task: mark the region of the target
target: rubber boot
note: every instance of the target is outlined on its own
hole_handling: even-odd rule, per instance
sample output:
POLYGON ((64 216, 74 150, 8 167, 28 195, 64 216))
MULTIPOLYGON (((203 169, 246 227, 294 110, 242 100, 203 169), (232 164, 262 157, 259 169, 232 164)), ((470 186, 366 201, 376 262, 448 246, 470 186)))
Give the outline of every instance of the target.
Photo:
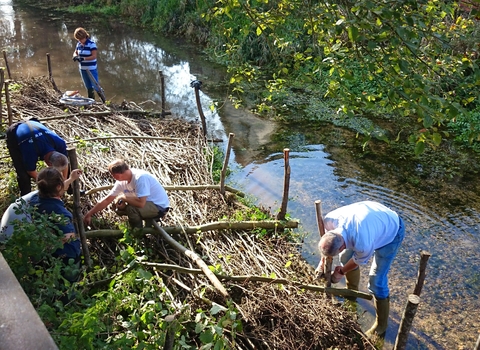
POLYGON ((88 98, 95 99, 95 95, 94 93, 95 91, 92 87, 91 89, 87 89, 88 94, 88 98))
MULTIPOLYGON (((357 269, 350 271, 349 272, 345 274, 346 281, 346 285, 347 289, 358 291, 359 290, 360 278, 360 268, 357 268, 357 269)), ((356 297, 346 297, 345 299, 352 301, 356 301, 356 297)))
POLYGON ((389 314, 389 297, 382 299, 377 299, 375 296, 374 301, 376 312, 376 320, 372 327, 364 333, 369 337, 376 336, 380 338, 384 338, 387 330, 389 314))

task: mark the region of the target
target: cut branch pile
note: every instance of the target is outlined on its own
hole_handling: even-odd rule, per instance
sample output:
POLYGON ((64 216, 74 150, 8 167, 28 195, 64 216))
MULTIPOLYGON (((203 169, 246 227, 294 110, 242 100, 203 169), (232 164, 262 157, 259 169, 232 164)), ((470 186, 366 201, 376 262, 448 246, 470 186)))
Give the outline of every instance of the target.
MULTIPOLYGON (((87 191, 98 187, 111 185, 113 181, 107 170, 107 164, 116 158, 124 158, 130 166, 150 171, 165 186, 189 186, 213 184, 209 159, 212 151, 205 142, 199 126, 174 117, 158 118, 135 105, 126 103, 122 106, 108 106, 97 104, 87 110, 63 105, 59 102, 60 95, 52 89, 48 78, 31 78, 19 83, 22 87, 20 93, 12 93, 12 103, 15 120, 37 117, 77 149, 77 161, 84 171, 80 187, 87 191), (107 139, 111 136, 123 137, 107 139)), ((293 285, 267 284, 263 282, 238 282, 229 281, 224 283, 242 315, 245 330, 235 338, 239 348, 288 349, 373 349, 370 343, 363 337, 359 327, 351 314, 334 304, 324 294, 301 290, 293 285)), ((307 284, 316 284, 314 269, 301 258, 295 245, 273 234, 260 239, 255 231, 223 230, 190 233, 182 232, 173 235, 175 239, 188 249, 197 253, 209 265, 222 275, 251 275, 281 278, 307 284)), ((234 194, 221 195, 215 188, 201 190, 169 191, 172 209, 163 221, 161 226, 191 227, 233 217, 233 212, 249 210, 244 205, 238 205, 234 194)), ((185 299, 192 305, 201 305, 206 301, 193 292, 211 285, 205 276, 180 273, 175 270, 164 272, 148 266, 163 277, 170 290, 176 290, 175 296, 181 305, 185 299)), ((147 234, 142 238, 145 248, 149 253, 149 261, 193 268, 192 261, 175 250, 156 234, 147 234)), ((89 239, 91 255, 97 265, 108 267, 113 264, 120 248, 116 238, 89 239)), ((110 210, 104 210, 92 224, 91 229, 115 229, 122 220, 110 210)), ((108 192, 94 192, 83 197, 81 205, 83 214, 108 192)), ((207 298, 220 303, 224 302, 212 287, 208 287, 207 298)), ((2 161, 7 164, 10 160, 3 156, 2 161)), ((8 154, 3 146, 3 155, 8 154)))

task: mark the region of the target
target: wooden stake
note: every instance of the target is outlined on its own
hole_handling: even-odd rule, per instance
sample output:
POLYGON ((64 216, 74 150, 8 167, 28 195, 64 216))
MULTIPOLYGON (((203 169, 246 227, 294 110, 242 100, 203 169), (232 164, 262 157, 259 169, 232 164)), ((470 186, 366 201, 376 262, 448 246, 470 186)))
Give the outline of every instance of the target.
POLYGON ((419 304, 420 302, 420 296, 413 294, 409 294, 408 300, 400 325, 396 341, 395 343, 394 350, 404 350, 406 347, 409 331, 410 333, 411 326, 419 304))
POLYGON ((3 51, 3 55, 5 63, 6 69, 7 67, 8 78, 12 80, 11 73, 8 62, 7 57, 6 51, 4 49, 3 51))
MULTIPOLYGON (((80 197, 79 180, 77 179, 71 184, 73 187, 73 204, 74 212, 73 212, 76 222, 81 241, 84 258, 86 264, 89 269, 92 267, 92 261, 91 261, 84 227, 83 222, 83 217, 81 213, 80 201, 80 197)), ((71 169, 78 169, 78 165, 76 153, 76 148, 73 148, 68 149, 68 153, 71 169)))
POLYGON ((9 82, 8 80, 4 82, 5 86, 5 97, 7 109, 8 121, 8 125, 10 126, 13 122, 13 118, 10 100, 9 89, 9 82))
POLYGON ((4 83, 4 68, 0 68, 0 127, 3 123, 3 115, 2 98, 2 94, 4 83))
POLYGON ((286 148, 283 150, 284 156, 284 183, 283 196, 280 210, 277 216, 278 221, 279 220, 285 220, 285 218, 287 210, 288 199, 289 193, 290 173, 289 156, 289 150, 290 149, 286 148))
POLYGON ((313 203, 315 203, 316 214, 317 220, 317 224, 319 235, 319 239, 320 237, 321 239, 325 232, 325 229, 323 219, 321 204, 321 200, 317 200, 313 203))
POLYGON ((166 111, 166 106, 165 87, 165 81, 164 76, 162 71, 161 70, 159 71, 161 86, 161 113, 162 117, 166 116, 167 115, 171 115, 171 113, 170 111, 166 111))
POLYGON ((190 85, 194 88, 196 100, 197 107, 200 117, 202 123, 203 135, 206 140, 207 130, 206 121, 201 104, 200 98, 199 91, 201 88, 202 82, 198 80, 194 80, 196 81, 192 81, 190 85))
MULTIPOLYGON (((320 240, 325 233, 325 229, 321 205, 321 200, 316 200, 315 205, 317 221, 318 230, 320 238, 320 240)), ((322 271, 325 276, 326 281, 326 285, 327 287, 331 287, 331 273, 333 261, 333 257, 326 257, 325 260, 324 270, 322 271)))
POLYGON ((220 186, 220 192, 223 196, 225 193, 225 180, 226 174, 228 167, 229 159, 232 145, 233 137, 234 139, 234 135, 233 133, 229 133, 228 145, 227 146, 225 157, 221 173, 220 186))
POLYGON ((422 251, 421 253, 421 257, 418 275, 416 285, 413 294, 420 296, 423 287, 426 274, 425 272, 428 261, 428 260, 431 255, 430 253, 426 251, 422 251))
POLYGON ((400 325, 397 335, 395 346, 394 350, 401 350, 405 349, 413 318, 415 315, 418 304, 420 300, 420 295, 424 284, 425 276, 425 272, 428 260, 431 255, 428 251, 421 251, 421 257, 417 281, 415 286, 414 291, 409 297, 409 301, 405 310, 400 325), (415 303, 418 299, 418 301, 415 305, 415 303))
POLYGON ((49 79, 52 84, 53 87, 56 92, 61 93, 61 92, 56 85, 56 84, 53 78, 51 65, 50 54, 48 53, 46 54, 47 60, 47 64, 49 76, 49 79))

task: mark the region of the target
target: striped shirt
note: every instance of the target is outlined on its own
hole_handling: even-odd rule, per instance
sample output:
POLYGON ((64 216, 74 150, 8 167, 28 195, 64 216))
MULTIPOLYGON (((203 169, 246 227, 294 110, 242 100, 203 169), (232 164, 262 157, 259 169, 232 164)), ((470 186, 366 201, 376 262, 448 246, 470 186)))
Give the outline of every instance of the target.
MULTIPOLYGON (((78 56, 85 58, 91 56, 92 52, 97 49, 95 42, 94 42, 88 38, 87 38, 84 45, 82 43, 78 42, 77 41, 76 49, 78 56)), ((80 66, 80 69, 85 70, 93 70, 97 69, 97 59, 93 60, 79 62, 80 66)))

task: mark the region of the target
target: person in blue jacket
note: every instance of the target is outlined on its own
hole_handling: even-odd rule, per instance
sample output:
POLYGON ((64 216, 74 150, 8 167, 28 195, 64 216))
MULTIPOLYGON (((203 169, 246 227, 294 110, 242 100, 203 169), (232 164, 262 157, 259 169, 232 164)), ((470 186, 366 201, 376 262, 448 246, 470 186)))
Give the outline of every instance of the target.
POLYGON ((97 47, 95 42, 91 40, 88 32, 84 28, 80 27, 74 31, 74 37, 77 41, 76 47, 73 56, 73 61, 79 63, 79 68, 83 82, 87 90, 88 98, 94 99, 95 85, 91 80, 90 76, 87 71, 88 69, 97 83, 99 80, 97 66, 97 47))
POLYGON ((6 136, 7 147, 17 174, 18 185, 22 196, 32 192, 31 179, 36 179, 38 174, 37 169, 37 160, 43 160, 48 166, 52 166, 63 169, 63 176, 67 179, 68 169, 67 147, 65 141, 53 131, 49 129, 44 125, 37 121, 33 120, 23 121, 23 120, 13 124, 7 129, 6 136))
MULTIPOLYGON (((0 243, 7 241, 14 233, 15 225, 20 223, 27 218, 27 214, 30 207, 30 202, 34 196, 38 196, 38 189, 18 198, 15 202, 10 204, 3 214, 0 225, 0 243)), ((70 177, 64 181, 64 189, 67 190, 72 182, 80 178, 82 171, 79 169, 75 169, 70 173, 70 177)), ((61 172, 63 171, 63 167, 55 169, 61 172)), ((38 202, 38 198, 34 201, 38 202)))
MULTIPOLYGON (((65 234, 62 238, 63 247, 56 250, 53 254, 53 256, 62 260, 65 265, 70 265, 71 261, 80 268, 81 254, 81 245, 75 230, 72 213, 66 209, 62 197, 65 191, 64 179, 61 173, 56 168, 44 168, 39 172, 37 180, 38 191, 38 195, 34 195, 30 200, 30 206, 36 206, 38 214, 56 214, 63 215, 67 221, 66 223, 56 223, 57 227, 65 234)), ((63 276, 73 282, 79 276, 63 276)))

